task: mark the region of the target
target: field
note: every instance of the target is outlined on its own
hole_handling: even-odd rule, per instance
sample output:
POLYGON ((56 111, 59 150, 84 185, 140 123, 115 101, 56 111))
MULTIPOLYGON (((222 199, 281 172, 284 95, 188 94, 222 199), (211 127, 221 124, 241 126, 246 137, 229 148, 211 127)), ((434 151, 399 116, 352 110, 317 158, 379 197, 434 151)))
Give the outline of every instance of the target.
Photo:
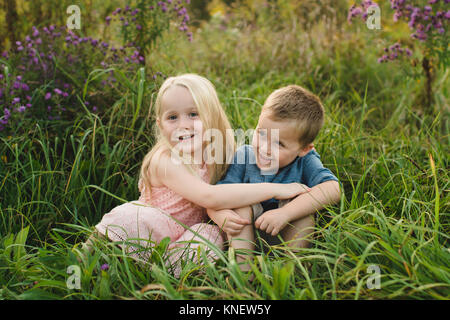
MULTIPOLYGON (((47 87, 55 85, 56 78, 39 82, 39 74, 23 73, 34 87, 31 101, 41 108, 14 115, 14 123, 0 132, 0 299, 289 299, 418 299, 450 299, 449 195, 449 69, 434 59, 432 82, 421 72, 420 63, 427 51, 414 43, 406 23, 393 23, 388 1, 382 5, 382 30, 369 30, 363 21, 346 22, 348 9, 353 2, 341 1, 250 1, 210 1, 206 8, 197 0, 186 6, 191 14, 189 29, 194 35, 191 42, 173 21, 145 52, 145 63, 126 71, 122 65, 110 65, 106 71, 95 62, 64 80, 72 80, 66 107, 71 114, 59 113, 59 118, 41 117, 47 106, 43 96, 47 87), (224 251, 216 264, 187 263, 179 280, 168 273, 159 257, 165 250, 164 244, 156 247, 150 265, 139 265, 112 243, 103 241, 97 243, 93 253, 80 263, 73 251, 84 241, 104 214, 124 202, 138 199, 137 181, 142 158, 154 144, 152 106, 163 77, 187 72, 203 75, 214 83, 233 128, 254 129, 263 101, 273 90, 291 83, 302 85, 321 97, 326 110, 326 122, 315 144, 323 163, 337 176, 343 187, 341 202, 318 213, 312 247, 295 252, 284 246, 274 247, 271 252, 257 256, 251 265, 256 279, 249 283, 230 254, 224 251), (377 62, 385 47, 399 40, 415 49, 410 60, 377 62), (114 70, 114 86, 100 85, 100 78, 114 70), (74 269, 81 271, 80 287, 69 286, 74 269), (200 13, 210 15, 207 21, 200 13), (92 105, 85 104, 88 96, 92 105)), ((90 24, 83 25, 79 35, 103 39, 119 47, 122 39, 117 33, 107 32, 104 20, 116 7, 124 6, 125 1, 90 1, 90 24)), ((44 6, 45 18, 38 27, 60 22, 67 16, 64 9, 57 18, 44 6)), ((16 41, 33 30, 26 20, 22 1, 16 1, 24 32, 16 41)), ((12 75, 19 75, 18 64, 0 56, 0 74, 7 64, 12 75)), ((15 45, 7 41, 3 43, 5 49, 15 45)))

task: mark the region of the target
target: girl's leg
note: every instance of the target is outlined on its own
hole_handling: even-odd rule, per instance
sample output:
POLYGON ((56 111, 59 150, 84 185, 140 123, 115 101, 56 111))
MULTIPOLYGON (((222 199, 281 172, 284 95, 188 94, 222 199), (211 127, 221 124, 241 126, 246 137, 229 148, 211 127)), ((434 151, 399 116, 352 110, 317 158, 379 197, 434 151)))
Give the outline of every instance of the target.
POLYGON ((92 252, 94 242, 97 240, 102 239, 106 239, 106 237, 98 232, 99 231, 95 230, 82 245, 82 248, 85 252, 90 253, 92 252))
POLYGON ((190 227, 190 230, 186 230, 181 237, 169 246, 171 252, 167 263, 172 267, 173 272, 176 277, 179 277, 181 270, 181 260, 189 260, 199 264, 202 262, 198 256, 198 253, 202 250, 206 253, 206 257, 211 261, 217 260, 218 258, 217 254, 211 248, 210 243, 216 246, 218 250, 223 250, 223 238, 220 229, 215 225, 203 223, 199 223, 190 227))
MULTIPOLYGON (((231 247, 236 250, 236 260, 240 266, 242 271, 246 271, 250 270, 250 266, 248 262, 252 260, 253 256, 253 252, 255 247, 254 240, 254 233, 253 224, 249 224, 244 227, 238 235, 232 236, 228 234, 227 235, 228 240, 231 247)), ((250 221, 253 221, 253 212, 252 207, 248 206, 248 207, 239 208, 234 210, 239 216, 250 221)))

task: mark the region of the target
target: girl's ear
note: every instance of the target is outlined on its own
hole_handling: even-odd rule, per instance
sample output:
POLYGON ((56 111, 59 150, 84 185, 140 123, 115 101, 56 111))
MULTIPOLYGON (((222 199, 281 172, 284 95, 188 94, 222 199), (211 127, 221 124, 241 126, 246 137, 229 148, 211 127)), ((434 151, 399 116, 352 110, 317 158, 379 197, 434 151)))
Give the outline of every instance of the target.
POLYGON ((314 145, 315 144, 311 143, 307 145, 301 149, 298 155, 299 157, 303 157, 307 154, 313 149, 314 149, 314 145))
POLYGON ((161 129, 161 126, 159 117, 156 118, 156 123, 159 128, 161 129))

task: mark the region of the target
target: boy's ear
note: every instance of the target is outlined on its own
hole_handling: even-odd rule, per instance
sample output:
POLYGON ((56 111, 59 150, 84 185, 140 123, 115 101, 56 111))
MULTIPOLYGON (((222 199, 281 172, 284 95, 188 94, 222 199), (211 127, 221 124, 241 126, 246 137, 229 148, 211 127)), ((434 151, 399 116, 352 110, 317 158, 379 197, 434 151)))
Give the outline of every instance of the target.
POLYGON ((304 148, 300 149, 298 156, 301 157, 305 156, 307 154, 313 149, 314 149, 314 144, 312 143, 307 144, 304 148))

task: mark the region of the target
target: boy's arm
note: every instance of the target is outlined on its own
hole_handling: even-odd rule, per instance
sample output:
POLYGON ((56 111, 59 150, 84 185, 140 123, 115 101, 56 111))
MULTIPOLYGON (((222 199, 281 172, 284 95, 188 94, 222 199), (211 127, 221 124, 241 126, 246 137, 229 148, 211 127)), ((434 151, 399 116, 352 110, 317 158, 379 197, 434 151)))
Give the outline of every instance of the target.
POLYGON ((303 174, 300 180, 312 188, 309 193, 299 195, 290 202, 281 208, 271 210, 266 212, 255 221, 255 227, 275 235, 285 227, 289 222, 297 220, 324 208, 329 205, 339 202, 340 198, 340 188, 337 179, 330 170, 324 167, 320 159, 320 155, 314 150, 304 157, 303 162, 303 174))
POLYGON ((299 195, 291 201, 279 209, 288 217, 289 221, 297 220, 322 209, 327 206, 335 204, 340 201, 340 187, 338 181, 330 180, 312 187, 310 192, 299 195))
POLYGON ((311 188, 310 192, 299 195, 291 201, 282 207, 272 210, 266 212, 255 221, 255 227, 273 235, 274 236, 278 234, 289 222, 294 221, 316 212, 327 206, 339 202, 340 198, 340 191, 339 182, 332 180, 317 185, 311 188))
POLYGON ((340 201, 340 188, 338 180, 332 172, 328 168, 324 167, 321 161, 320 155, 314 150, 304 157, 304 167, 301 181, 311 187, 311 191, 303 197, 298 196, 292 201, 286 205, 286 213, 289 217, 289 221, 297 220, 320 210, 329 205, 335 204, 340 201))

